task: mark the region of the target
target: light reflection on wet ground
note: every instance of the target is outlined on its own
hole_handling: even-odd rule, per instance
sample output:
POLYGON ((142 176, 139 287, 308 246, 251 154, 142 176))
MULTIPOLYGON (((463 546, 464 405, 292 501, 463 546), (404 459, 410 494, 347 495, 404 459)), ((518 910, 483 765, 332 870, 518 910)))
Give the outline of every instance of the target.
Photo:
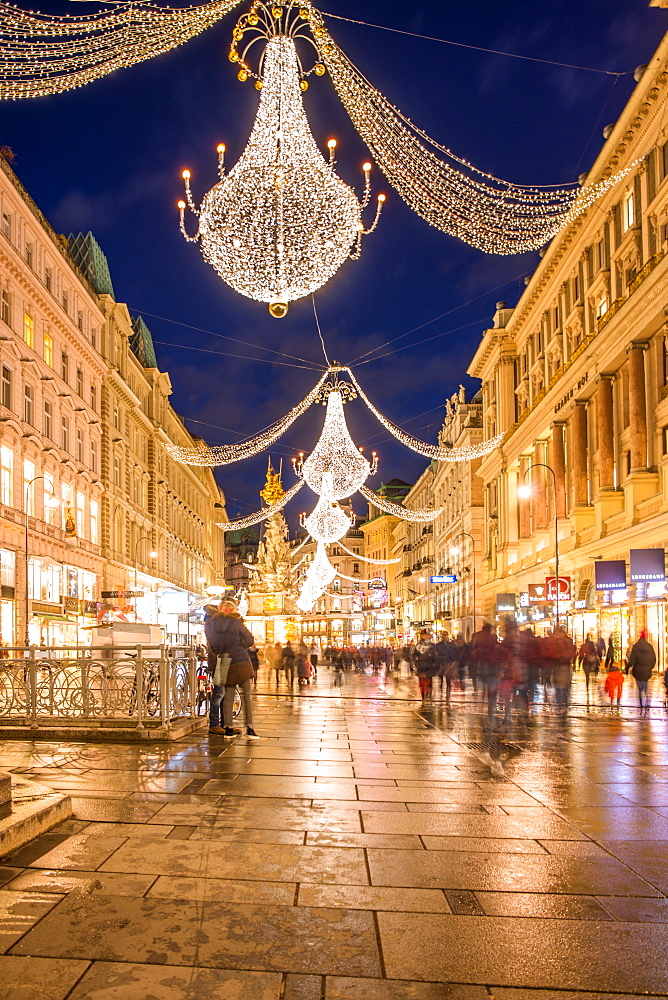
POLYGON ((516 712, 506 730, 468 693, 455 692, 451 705, 415 701, 415 678, 348 676, 342 692, 332 688, 330 671, 324 669, 314 687, 291 693, 262 675, 256 696, 258 743, 194 734, 171 744, 110 745, 6 742, 0 752, 0 766, 71 794, 75 817, 0 864, 0 994, 10 1000, 41 994, 49 1000, 125 1000, 144 999, 329 1000, 561 1000, 664 996, 668 979, 668 731, 656 691, 653 718, 640 720, 631 705, 618 716, 579 704, 583 684, 576 679, 575 706, 566 718, 543 706, 528 718, 516 712))

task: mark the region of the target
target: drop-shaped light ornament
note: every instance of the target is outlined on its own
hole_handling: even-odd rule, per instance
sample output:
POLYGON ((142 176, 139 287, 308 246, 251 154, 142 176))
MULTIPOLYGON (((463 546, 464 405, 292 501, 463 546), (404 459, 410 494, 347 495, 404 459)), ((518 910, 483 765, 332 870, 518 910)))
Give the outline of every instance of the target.
MULTIPOLYGON (((188 207, 199 217, 199 230, 193 238, 187 235, 184 220, 185 206, 179 205, 182 233, 190 242, 199 239, 202 255, 226 283, 245 297, 268 303, 270 312, 276 319, 286 315, 290 302, 310 294, 326 283, 349 257, 358 257, 362 236, 375 228, 382 203, 379 199, 375 222, 365 231, 361 213, 369 198, 369 164, 364 164, 365 188, 362 202, 335 172, 334 146, 330 142, 329 162, 322 156, 311 133, 303 105, 301 84, 305 83, 293 38, 280 32, 268 39, 262 62, 261 95, 256 119, 247 145, 237 164, 225 176, 223 158, 219 148, 219 182, 205 195, 199 210, 191 197, 189 172, 184 172, 188 207)), ((250 68, 244 63, 239 73, 247 76, 250 68)))
POLYGON ((371 473, 371 465, 355 445, 348 430, 344 413, 342 396, 340 391, 335 390, 328 393, 325 420, 321 435, 314 449, 304 462, 301 471, 303 479, 315 493, 332 501, 349 497, 359 490, 371 473))
POLYGON ((344 537, 353 524, 350 516, 345 513, 337 503, 333 502, 326 496, 321 496, 313 511, 304 521, 304 525, 313 539, 328 544, 339 540, 344 537))

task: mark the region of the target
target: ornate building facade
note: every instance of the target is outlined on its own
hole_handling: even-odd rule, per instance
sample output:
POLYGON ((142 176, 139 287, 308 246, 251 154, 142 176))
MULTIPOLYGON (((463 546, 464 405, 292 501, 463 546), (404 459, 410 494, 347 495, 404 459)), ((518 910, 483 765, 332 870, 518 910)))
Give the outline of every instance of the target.
MULTIPOLYGON (((469 639, 482 622, 477 584, 481 568, 484 512, 482 482, 478 474, 481 460, 437 463, 434 480, 434 505, 445 510, 434 520, 434 574, 438 576, 455 576, 455 581, 435 584, 435 619, 441 629, 469 639)), ((477 445, 483 440, 483 414, 482 395, 480 390, 467 401, 465 388, 461 386, 459 392, 446 401, 446 416, 439 435, 439 445, 459 449, 477 445)))
POLYGON ((498 597, 504 606, 517 605, 517 618, 547 628, 554 619, 554 603, 542 602, 537 588, 556 575, 555 555, 559 556, 561 614, 578 640, 588 632, 615 633, 622 648, 645 627, 661 654, 666 650, 665 583, 632 582, 628 575, 614 588, 596 588, 596 563, 611 560, 628 564, 630 550, 665 547, 668 506, 668 351, 666 309, 668 298, 668 35, 643 73, 618 122, 604 131, 608 137, 586 180, 594 183, 617 171, 628 169, 628 175, 551 242, 514 310, 499 302, 492 327, 485 332, 468 372, 482 380, 485 439, 504 432, 503 445, 482 460, 479 471, 484 485, 484 530, 481 591, 487 616, 496 618, 498 597), (527 483, 532 494, 524 499, 518 489, 527 483), (539 594, 535 607, 529 605, 529 593, 539 594))
POLYGON ((54 232, 4 158, 0 157, 0 404, 0 500, 0 561, 3 585, 0 624, 4 643, 23 642, 70 644, 90 641, 91 628, 105 612, 161 624, 168 642, 183 641, 189 633, 188 596, 218 582, 223 566, 222 532, 213 523, 226 520, 223 495, 209 470, 176 465, 165 453, 166 441, 191 447, 193 439, 169 404, 170 376, 158 370, 148 328, 115 299, 106 260, 91 234, 65 239, 54 232), (138 589, 144 597, 128 599, 122 595, 138 589))

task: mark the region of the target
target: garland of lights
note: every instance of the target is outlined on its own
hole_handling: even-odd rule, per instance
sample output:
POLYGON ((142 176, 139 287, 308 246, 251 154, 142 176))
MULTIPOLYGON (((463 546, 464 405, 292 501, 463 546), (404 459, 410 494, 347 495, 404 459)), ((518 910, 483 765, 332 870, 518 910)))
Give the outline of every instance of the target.
MULTIPOLYGON (((252 27, 271 28, 280 40, 275 48, 287 51, 293 43, 289 33, 304 39, 304 25, 310 26, 319 61, 306 73, 293 66, 293 85, 306 90, 308 74, 329 72, 338 95, 353 124, 387 178, 405 202, 429 224, 488 253, 509 254, 539 248, 633 170, 639 160, 599 183, 581 187, 534 187, 508 183, 474 167, 431 138, 374 88, 339 48, 310 0, 254 0, 250 13, 237 22, 229 55, 230 61, 239 65, 238 78, 243 81, 255 76, 258 89, 264 84, 247 63, 248 44, 240 54, 237 46, 252 27), (289 27, 290 17, 302 22, 298 31, 289 27)), ((106 74, 166 52, 212 26, 238 4, 238 0, 218 0, 195 8, 161 8, 141 0, 82 17, 59 17, 25 11, 0 1, 0 98, 40 97, 81 86, 106 74)), ((230 246, 225 222, 214 218, 214 209, 220 200, 215 188, 207 195, 200 220, 202 251, 232 286, 253 298, 275 303, 275 315, 285 315, 290 294, 296 298, 325 283, 348 255, 358 256, 360 231, 351 241, 353 217, 359 218, 360 205, 354 195, 333 173, 333 151, 329 169, 318 153, 307 126, 300 136, 308 141, 312 171, 308 189, 309 200, 314 198, 313 177, 328 188, 329 203, 323 217, 333 244, 315 269, 301 257, 303 272, 291 266, 292 240, 278 246, 287 230, 274 204, 264 216, 277 219, 275 260, 286 264, 276 270, 276 286, 270 290, 259 277, 244 283, 238 251, 252 226, 251 199, 243 198, 245 227, 232 236, 232 250, 223 252, 217 238, 223 230, 225 246, 230 246), (283 296, 274 299, 263 297, 271 293, 283 296)), ((298 222, 306 227, 296 243, 304 249, 306 232, 319 241, 307 212, 300 212, 298 222)), ((304 113, 291 96, 295 116, 304 113)), ((242 210, 229 199, 224 207, 242 210)), ((195 209, 188 189, 188 205, 195 209)))
POLYGON ((238 443, 211 447, 187 448, 170 444, 164 445, 168 453, 176 462, 193 466, 210 467, 220 466, 233 463, 253 456, 269 447, 278 440, 297 418, 303 414, 316 400, 323 385, 328 378, 330 373, 326 371, 319 381, 301 402, 271 426, 254 437, 238 443))
POLYGON ((343 549, 344 552, 358 560, 379 566, 384 565, 392 565, 401 562, 401 558, 389 559, 385 560, 381 559, 374 559, 361 555, 355 553, 344 545, 338 540, 338 546, 343 549))
POLYGON ((502 254, 518 253, 541 247, 633 169, 634 164, 595 185, 583 187, 543 187, 512 184, 477 169, 428 136, 371 85, 336 44, 324 25, 321 14, 307 2, 316 43, 339 97, 353 124, 388 180, 406 203, 429 224, 487 253, 502 254), (423 145, 420 139, 443 155, 442 159, 423 145))
POLYGON ((225 532, 234 531, 252 526, 280 511, 297 493, 303 487, 303 482, 299 481, 279 499, 273 504, 262 509, 247 517, 230 522, 222 523, 217 523, 216 526, 221 528, 225 532))
POLYGON ((178 47, 212 26, 237 6, 241 0, 219 0, 196 7, 176 8, 155 6, 143 0, 121 3, 112 10, 101 10, 86 16, 52 15, 23 10, 9 3, 0 2, 0 98, 13 99, 39 97, 81 87, 118 69, 129 67, 178 47))
POLYGON ((431 445, 416 438, 399 428, 381 414, 368 398, 349 369, 345 369, 348 373, 359 395, 379 421, 393 436, 408 448, 428 458, 451 462, 468 461, 487 455, 499 445, 505 435, 501 434, 477 445, 473 445, 460 448, 448 448, 437 445, 431 445))
POLYGON ((414 522, 427 522, 435 520, 445 509, 445 505, 439 508, 406 508, 400 505, 395 504, 385 498, 362 486, 359 491, 367 500, 387 513, 392 514, 403 520, 414 522))
POLYGON ((355 577, 348 576, 337 571, 336 575, 342 579, 353 582, 363 584, 368 584, 379 577, 374 577, 366 579, 355 577))

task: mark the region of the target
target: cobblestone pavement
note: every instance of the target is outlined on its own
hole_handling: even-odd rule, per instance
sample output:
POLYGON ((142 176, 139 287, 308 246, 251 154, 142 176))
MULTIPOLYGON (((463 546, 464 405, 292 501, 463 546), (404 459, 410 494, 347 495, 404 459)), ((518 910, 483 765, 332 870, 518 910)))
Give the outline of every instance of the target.
POLYGON ((422 709, 408 679, 392 701, 382 695, 380 678, 349 677, 342 692, 331 688, 331 671, 321 670, 316 687, 292 694, 263 676, 256 700, 257 743, 241 735, 231 742, 201 732, 171 744, 108 745, 5 742, 0 753, 0 766, 71 794, 75 817, 3 861, 0 869, 0 996, 5 1000, 428 1000, 595 1000, 668 995, 668 732, 656 691, 654 718, 639 720, 631 707, 612 717, 601 708, 576 708, 565 720, 542 708, 532 719, 515 718, 507 731, 489 730, 482 706, 458 693, 449 707, 438 701, 422 709))

